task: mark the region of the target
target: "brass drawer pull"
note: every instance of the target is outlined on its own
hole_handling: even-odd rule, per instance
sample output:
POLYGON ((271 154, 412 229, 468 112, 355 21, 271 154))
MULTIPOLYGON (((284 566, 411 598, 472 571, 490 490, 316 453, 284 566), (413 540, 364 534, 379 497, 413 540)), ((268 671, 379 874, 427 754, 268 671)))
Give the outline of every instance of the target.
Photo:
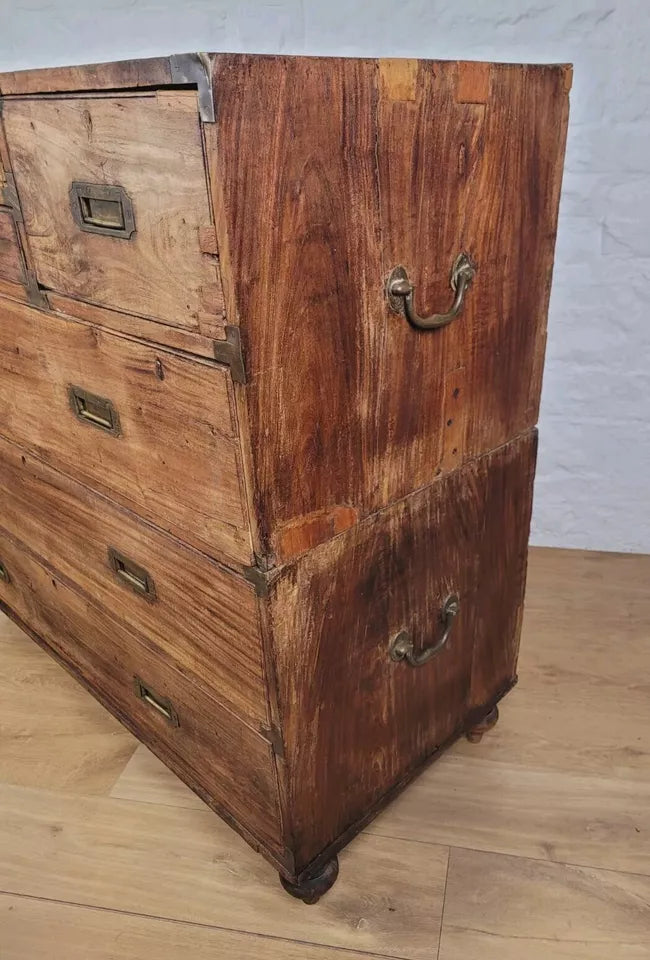
POLYGON ((452 594, 446 600, 439 615, 444 629, 441 638, 434 644, 424 649, 419 653, 415 653, 413 640, 407 630, 400 631, 393 640, 390 647, 390 655, 392 660, 398 662, 404 660, 411 666, 416 667, 424 664, 445 647, 448 642, 455 617, 459 612, 460 604, 458 596, 452 594))
POLYGON ((87 423, 115 436, 120 435, 120 423, 118 413, 110 400, 96 395, 80 387, 72 385, 68 387, 68 395, 72 411, 81 422, 87 423))
POLYGON ((455 294, 453 304, 447 313, 432 315, 428 317, 420 317, 415 310, 414 299, 415 286, 409 281, 406 269, 400 265, 392 270, 387 283, 387 293, 390 306, 396 313, 403 313, 412 325, 421 329, 436 329, 446 326, 459 314, 463 306, 465 295, 475 276, 476 268, 468 254, 463 252, 455 259, 450 276, 450 285, 455 294))
POLYGON ((116 575, 118 580, 140 595, 151 601, 156 600, 156 592, 154 580, 145 569, 113 548, 109 548, 108 553, 109 564, 116 575))
POLYGON ((122 186, 89 183, 76 181, 71 184, 69 193, 71 210, 74 220, 83 231, 108 236, 129 239, 135 231, 135 222, 132 203, 122 186))
POLYGON ((7 568, 2 560, 0 560, 0 582, 10 583, 11 579, 7 568))
POLYGON ((170 700, 157 694, 157 693, 137 675, 134 678, 134 688, 137 697, 151 706, 167 720, 173 727, 179 727, 180 723, 178 714, 170 700))

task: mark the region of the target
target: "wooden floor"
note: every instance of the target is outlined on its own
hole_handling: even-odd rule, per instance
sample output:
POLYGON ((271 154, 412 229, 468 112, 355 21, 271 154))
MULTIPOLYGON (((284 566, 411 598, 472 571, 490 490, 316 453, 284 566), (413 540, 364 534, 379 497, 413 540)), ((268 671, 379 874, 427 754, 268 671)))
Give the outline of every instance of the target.
POLYGON ((636 960, 650 957, 650 558, 535 549, 531 557, 519 685, 502 705, 500 724, 477 746, 462 741, 421 777, 341 855, 341 879, 318 906, 306 907, 282 893, 275 873, 22 633, 0 617, 0 959, 11 960, 356 960, 370 956, 437 960, 636 960))

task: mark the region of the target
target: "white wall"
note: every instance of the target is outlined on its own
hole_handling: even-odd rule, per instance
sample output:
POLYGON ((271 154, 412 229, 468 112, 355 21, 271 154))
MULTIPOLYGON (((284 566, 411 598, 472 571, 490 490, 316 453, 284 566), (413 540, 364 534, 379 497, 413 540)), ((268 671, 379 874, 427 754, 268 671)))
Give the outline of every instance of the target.
POLYGON ((202 50, 479 59, 539 62, 575 62, 571 120, 550 317, 547 366, 544 385, 533 541, 539 544, 650 552, 650 371, 648 361, 650 340, 650 4, 647 0, 391 0, 360 3, 343 0, 87 0, 0 0, 0 70, 202 50))

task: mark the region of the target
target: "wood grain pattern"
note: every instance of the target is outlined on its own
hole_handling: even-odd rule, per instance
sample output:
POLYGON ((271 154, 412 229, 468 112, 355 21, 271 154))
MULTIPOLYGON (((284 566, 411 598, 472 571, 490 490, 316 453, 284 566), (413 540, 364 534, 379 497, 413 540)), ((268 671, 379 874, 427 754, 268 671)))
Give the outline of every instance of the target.
POLYGON ((48 292, 47 299, 51 309, 61 314, 109 328, 120 333, 136 337, 213 360, 215 353, 214 339, 224 339, 224 337, 210 338, 180 328, 168 326, 154 321, 123 312, 102 307, 52 292, 48 292))
POLYGON ((512 858, 455 849, 451 852, 447 888, 448 901, 440 944, 440 960, 544 960, 550 957, 567 960, 645 960, 650 954, 650 878, 512 858))
POLYGON ((413 960, 430 960, 432 946, 438 938, 447 859, 447 848, 363 836, 343 855, 341 877, 326 898, 312 910, 286 896, 266 864, 210 812, 96 798, 88 799, 0 785, 0 860, 5 891, 189 921, 300 941, 304 945, 319 944, 413 960), (19 830, 22 844, 13 842, 19 830))
POLYGON ((198 788, 203 798, 234 823, 241 825, 270 850, 282 851, 282 837, 273 754, 269 743, 240 722, 198 687, 179 674, 173 661, 125 630, 104 611, 91 607, 84 597, 1 537, 0 548, 13 577, 9 584, 0 581, 0 603, 29 626, 102 703, 189 784, 198 788), (133 682, 140 677, 158 701, 169 701, 178 715, 178 726, 173 726, 155 707, 136 696, 133 682))
POLYGON ((265 552, 280 562, 288 560, 285 528, 302 550, 315 545, 312 518, 351 509, 360 518, 533 426, 537 417, 548 297, 567 114, 566 68, 491 65, 486 103, 461 103, 478 84, 454 63, 422 61, 399 75, 374 61, 218 55, 213 74, 221 152, 223 223, 229 242, 228 285, 234 288, 249 365, 249 400, 259 527, 265 552), (387 307, 384 282, 392 266, 404 263, 416 286, 420 312, 449 308, 449 275, 454 258, 464 248, 478 262, 478 273, 461 317, 442 331, 416 331, 387 307), (305 100, 328 104, 327 113, 304 109, 305 100), (305 537, 294 536, 304 517, 305 537))
POLYGON ((0 75, 0 95, 28 95, 42 93, 58 93, 66 91, 94 90, 127 88, 152 87, 171 83, 171 74, 169 58, 147 58, 94 64, 44 68, 29 70, 5 72, 0 75))
POLYGON ((4 413, 1 431, 8 438, 27 447, 51 465, 83 481, 211 555, 244 564, 252 562, 250 539, 240 489, 239 446, 230 378, 226 369, 114 335, 88 324, 67 320, 7 301, 0 301, 0 400, 4 413), (68 393, 71 384, 112 401, 120 420, 120 437, 79 421, 72 411, 68 393))
MULTIPOLYGON (((502 745, 498 759, 485 760, 482 747, 473 756, 462 753, 461 742, 409 787, 368 827, 368 832, 382 836, 407 838, 530 858, 640 874, 650 876, 650 781, 615 778, 603 762, 600 776, 578 774, 553 769, 539 770, 523 763, 509 762, 507 750, 502 745)), ((154 784, 154 771, 145 768, 137 751, 126 766, 142 773, 137 781, 144 794, 147 783, 154 784)), ((512 714, 510 697, 506 700, 500 721, 525 739, 526 732, 512 714)), ((125 786, 136 796, 136 784, 127 780, 125 786)), ((580 723, 589 721, 582 711, 575 711, 580 723)), ((555 742, 550 742, 548 750, 555 757, 555 742)))
POLYGON ((211 223, 195 93, 176 92, 127 97, 18 99, 5 102, 4 118, 14 175, 39 282, 47 288, 202 333, 202 314, 210 315, 208 326, 223 325, 223 304, 216 265, 199 251, 199 228, 211 223), (83 232, 71 217, 69 190, 73 181, 121 185, 133 203, 137 231, 130 240, 83 232))
POLYGON ((18 284, 12 281, 8 281, 1 277, 0 278, 0 296, 5 297, 22 302, 28 302, 29 298, 26 288, 22 284, 18 284))
POLYGON ((9 895, 0 895, 0 926, 3 938, 3 960, 116 960, 140 960, 153 955, 159 960, 175 960, 184 955, 192 956, 192 960, 213 960, 227 956, 244 957, 248 960, 381 960, 378 954, 360 953, 346 948, 344 953, 336 949, 218 928, 157 918, 118 914, 113 912, 68 904, 64 905, 9 895))
POLYGON ((530 434, 363 522, 311 552, 282 574, 271 590, 273 633, 289 782, 289 811, 299 869, 376 804, 383 794, 462 727, 471 708, 489 703, 509 686, 515 675, 534 464, 535 436, 530 434), (440 609, 449 594, 458 594, 461 608, 447 648, 419 669, 389 659, 389 643, 402 628, 410 630, 417 651, 438 640, 440 609), (491 544, 489 556, 483 556, 485 542, 491 544))
POLYGON ((51 789, 60 789, 70 794, 105 795, 123 775, 125 766, 136 748, 136 742, 102 707, 85 694, 81 695, 77 684, 34 644, 30 642, 14 624, 3 617, 0 632, 0 661, 4 665, 0 675, 0 701, 4 705, 0 725, 0 782, 38 788, 47 783, 51 789))
POLYGON ((10 209, 0 207, 0 277, 13 283, 20 284, 24 282, 25 278, 24 267, 20 250, 13 213, 10 209))
POLYGON ((266 696, 256 595, 248 582, 56 471, 4 439, 0 439, 0 480, 3 490, 2 528, 84 592, 90 601, 115 615, 183 673, 207 687, 224 704, 255 727, 267 722, 266 696), (147 570, 155 582, 156 600, 152 603, 118 581, 107 560, 110 546, 147 570))

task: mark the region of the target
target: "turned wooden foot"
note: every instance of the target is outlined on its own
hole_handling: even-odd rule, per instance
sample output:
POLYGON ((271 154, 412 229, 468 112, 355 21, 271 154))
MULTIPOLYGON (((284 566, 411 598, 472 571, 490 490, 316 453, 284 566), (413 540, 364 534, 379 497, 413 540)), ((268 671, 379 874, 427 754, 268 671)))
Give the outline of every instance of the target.
POLYGON ((339 869, 338 857, 333 857, 319 873, 298 883, 293 883, 280 875, 280 880, 283 887, 290 895, 310 905, 316 903, 332 886, 338 877, 339 869))
POLYGON ((466 731, 467 740, 472 743, 479 743, 485 733, 494 727, 498 720, 499 716, 498 706, 495 706, 481 721, 466 731))

